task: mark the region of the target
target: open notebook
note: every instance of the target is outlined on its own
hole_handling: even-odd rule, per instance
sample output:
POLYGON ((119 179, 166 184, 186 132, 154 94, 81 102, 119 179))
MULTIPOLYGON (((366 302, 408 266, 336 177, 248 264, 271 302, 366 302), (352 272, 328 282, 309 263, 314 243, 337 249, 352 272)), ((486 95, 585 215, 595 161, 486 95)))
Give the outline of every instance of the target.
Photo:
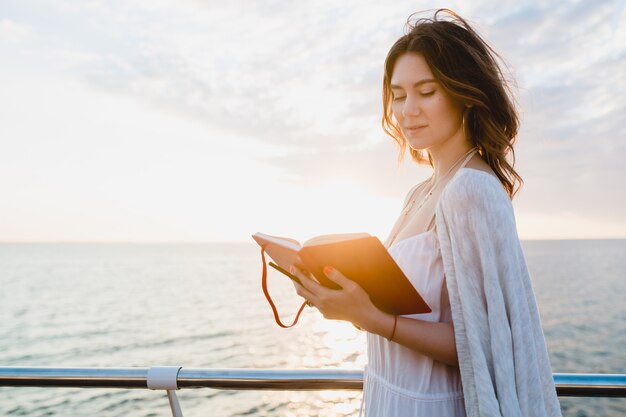
POLYGON ((368 294, 373 303, 381 310, 394 315, 419 314, 431 312, 430 308, 417 291, 378 238, 365 233, 322 235, 308 240, 302 245, 294 239, 269 235, 262 233, 255 233, 252 237, 265 251, 284 275, 291 276, 288 272, 292 264, 307 270, 323 285, 335 289, 339 288, 335 283, 329 280, 323 272, 324 266, 332 266, 348 278, 358 283, 368 294))

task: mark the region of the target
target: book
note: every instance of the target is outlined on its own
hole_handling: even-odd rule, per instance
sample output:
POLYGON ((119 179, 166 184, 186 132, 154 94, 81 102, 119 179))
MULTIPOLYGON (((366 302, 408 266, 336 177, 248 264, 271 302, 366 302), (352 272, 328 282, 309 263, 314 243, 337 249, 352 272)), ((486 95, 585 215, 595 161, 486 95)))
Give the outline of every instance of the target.
POLYGON ((265 251, 273 261, 269 264, 292 279, 298 279, 289 273, 290 266, 294 265, 311 273, 319 283, 329 288, 336 289, 341 288, 324 274, 323 269, 327 265, 333 267, 358 284, 368 293, 373 304, 383 311, 396 315, 418 314, 431 312, 431 309, 421 296, 378 238, 365 233, 336 234, 317 236, 301 244, 297 240, 256 232, 252 237, 265 251))

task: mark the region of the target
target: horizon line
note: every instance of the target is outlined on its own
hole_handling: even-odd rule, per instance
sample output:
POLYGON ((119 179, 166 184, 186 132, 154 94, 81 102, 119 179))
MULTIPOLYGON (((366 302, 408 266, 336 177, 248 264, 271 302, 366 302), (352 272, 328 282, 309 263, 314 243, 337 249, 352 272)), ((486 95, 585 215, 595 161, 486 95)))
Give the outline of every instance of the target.
MULTIPOLYGON (((240 244, 249 243, 254 244, 254 241, 242 240, 0 240, 0 245, 11 244, 240 244)), ((521 242, 534 241, 588 241, 611 240, 626 240, 626 237, 575 237, 573 238, 540 238, 520 239, 521 242)))

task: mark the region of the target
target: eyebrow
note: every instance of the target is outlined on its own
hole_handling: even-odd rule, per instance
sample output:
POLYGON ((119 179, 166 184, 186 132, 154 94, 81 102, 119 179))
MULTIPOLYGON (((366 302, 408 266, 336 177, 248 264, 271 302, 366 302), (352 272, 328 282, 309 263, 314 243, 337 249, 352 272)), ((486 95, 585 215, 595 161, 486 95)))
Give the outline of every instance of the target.
MULTIPOLYGON (((431 82, 436 82, 436 80, 434 79, 423 79, 413 84, 413 88, 415 88, 423 84, 431 82)), ((402 87, 398 85, 392 84, 390 86, 391 89, 402 89, 402 87)))

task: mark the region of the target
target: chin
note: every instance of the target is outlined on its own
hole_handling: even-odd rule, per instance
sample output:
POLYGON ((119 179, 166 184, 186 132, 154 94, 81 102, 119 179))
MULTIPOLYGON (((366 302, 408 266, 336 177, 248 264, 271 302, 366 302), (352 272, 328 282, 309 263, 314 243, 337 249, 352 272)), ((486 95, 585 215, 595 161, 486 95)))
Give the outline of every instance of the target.
POLYGON ((408 146, 413 150, 418 151, 426 151, 432 145, 419 141, 419 142, 414 140, 408 139, 407 142, 408 146))

